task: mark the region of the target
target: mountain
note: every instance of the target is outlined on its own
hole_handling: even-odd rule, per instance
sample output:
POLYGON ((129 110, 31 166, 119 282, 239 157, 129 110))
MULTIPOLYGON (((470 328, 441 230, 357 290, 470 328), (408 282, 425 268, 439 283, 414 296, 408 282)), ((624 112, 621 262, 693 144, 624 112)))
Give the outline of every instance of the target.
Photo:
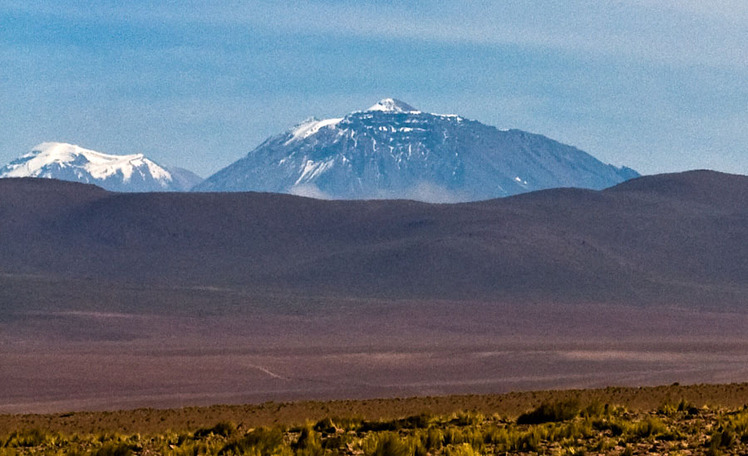
POLYGON ((172 185, 176 191, 187 191, 199 184, 203 181, 203 178, 189 170, 179 167, 170 166, 164 168, 171 174, 172 180, 172 185))
MULTIPOLYGON (((112 194, 93 187, 52 181, 0 179, 0 272, 35 277, 99 280, 138 284, 144 290, 198 287, 204 295, 212 290, 232 290, 230 296, 256 296, 282 293, 301 297, 330 296, 400 299, 444 299, 513 302, 546 302, 723 305, 747 302, 748 249, 748 177, 703 171, 638 178, 606 190, 554 189, 480 202, 440 205, 398 200, 328 201, 265 193, 158 193, 112 194)), ((22 302, 23 287, 7 299, 22 302)), ((29 287, 37 303, 39 288, 29 287)))
POLYGON ((367 110, 354 112, 340 118, 320 120, 312 118, 281 134, 268 139, 243 158, 213 175, 195 187, 193 191, 255 191, 285 193, 329 199, 411 199, 430 202, 449 202, 482 200, 549 188, 566 187, 602 189, 637 176, 634 170, 604 164, 585 152, 542 136, 518 130, 502 130, 455 115, 445 115, 422 112, 401 101, 389 98, 382 100, 367 110))
POLYGON ((197 175, 181 168, 164 168, 141 154, 125 155, 111 155, 86 149, 76 145, 54 142, 45 142, 36 146, 28 153, 0 168, 0 178, 23 177, 37 177, 96 184, 110 191, 127 192, 186 191, 201 181, 197 175))

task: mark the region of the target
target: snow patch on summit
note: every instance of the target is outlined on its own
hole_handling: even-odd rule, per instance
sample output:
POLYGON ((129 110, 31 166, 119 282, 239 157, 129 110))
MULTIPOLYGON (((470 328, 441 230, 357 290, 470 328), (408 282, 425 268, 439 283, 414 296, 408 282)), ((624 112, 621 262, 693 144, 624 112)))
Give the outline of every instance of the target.
POLYGON ((56 142, 45 142, 36 146, 28 153, 23 155, 0 169, 0 178, 15 178, 28 177, 51 178, 99 185, 107 190, 122 191, 180 191, 188 188, 181 188, 169 171, 147 158, 143 154, 115 155, 106 154, 71 144, 56 142))
POLYGON ((295 127, 291 132, 291 138, 285 142, 286 145, 302 140, 310 136, 315 134, 323 128, 329 127, 333 127, 340 123, 344 118, 335 118, 320 120, 314 118, 310 118, 295 127))
POLYGON ((404 102, 393 98, 386 98, 381 100, 377 103, 366 110, 367 112, 376 111, 388 112, 405 113, 418 113, 422 112, 418 110, 404 102))
POLYGON ((52 142, 46 142, 38 145, 30 152, 7 166, 7 170, 2 173, 2 177, 55 177, 45 170, 49 165, 55 164, 62 168, 79 166, 95 179, 105 179, 120 172, 125 182, 129 181, 136 168, 146 167, 152 176, 157 179, 171 180, 170 173, 146 158, 143 154, 121 155, 110 155, 83 148, 76 145, 52 142))

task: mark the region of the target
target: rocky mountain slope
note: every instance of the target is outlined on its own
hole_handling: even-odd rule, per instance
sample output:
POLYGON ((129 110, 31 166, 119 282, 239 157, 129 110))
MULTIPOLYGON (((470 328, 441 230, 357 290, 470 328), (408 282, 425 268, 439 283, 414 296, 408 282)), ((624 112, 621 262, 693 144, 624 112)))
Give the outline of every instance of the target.
POLYGON ((341 118, 319 120, 312 118, 283 133, 268 139, 245 157, 211 176, 193 190, 198 191, 255 191, 285 193, 329 199, 411 199, 430 202, 449 202, 483 200, 555 187, 606 188, 639 175, 634 170, 604 164, 585 152, 543 136, 518 130, 501 130, 460 116, 425 113, 399 100, 384 99, 368 109, 351 113, 341 118))

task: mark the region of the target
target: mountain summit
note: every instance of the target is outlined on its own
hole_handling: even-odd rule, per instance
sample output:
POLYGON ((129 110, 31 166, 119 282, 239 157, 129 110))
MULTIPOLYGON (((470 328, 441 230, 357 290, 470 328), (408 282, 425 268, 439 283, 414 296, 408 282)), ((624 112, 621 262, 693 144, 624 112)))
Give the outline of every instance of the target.
POLYGON ((199 177, 188 171, 180 168, 167 169, 146 158, 143 154, 121 155, 111 155, 87 149, 71 144, 55 142, 46 142, 38 145, 29 152, 0 169, 0 178, 21 177, 29 177, 52 178, 62 180, 95 184, 112 191, 129 192, 168 191, 183 191, 188 190, 200 181, 199 177))
POLYGON ((256 191, 286 193, 322 198, 343 199, 412 199, 431 202, 448 202, 480 200, 557 187, 605 188, 639 175, 634 170, 606 165, 583 151, 539 135, 517 130, 501 130, 460 116, 426 113, 396 99, 386 98, 364 111, 353 112, 343 117, 320 120, 312 118, 279 135, 269 138, 246 156, 215 174, 193 189, 197 191, 256 191))
POLYGON ((381 100, 377 103, 366 110, 369 111, 397 112, 417 113, 421 112, 406 103, 396 99, 390 98, 385 99, 381 100))

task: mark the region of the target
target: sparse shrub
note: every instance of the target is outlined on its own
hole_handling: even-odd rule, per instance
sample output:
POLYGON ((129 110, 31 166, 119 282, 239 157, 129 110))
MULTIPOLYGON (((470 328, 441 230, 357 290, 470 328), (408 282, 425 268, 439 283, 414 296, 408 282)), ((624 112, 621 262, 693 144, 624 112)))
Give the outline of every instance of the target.
POLYGON ((727 429, 717 431, 712 434, 708 442, 708 446, 711 448, 730 448, 733 443, 735 438, 734 433, 727 429))
POLYGON ((595 447, 595 451, 605 454, 610 454, 611 450, 615 447, 615 442, 610 439, 605 438, 601 440, 600 440, 596 446, 595 447))
POLYGON ((373 434, 364 442, 364 454, 367 456, 410 456, 410 450, 408 446, 398 438, 397 434, 390 432, 385 432, 381 433, 373 434))
POLYGON ((659 415, 639 411, 619 412, 614 407, 591 403, 570 419, 557 411, 571 408, 545 403, 532 412, 545 418, 538 424, 521 424, 493 415, 487 418, 479 413, 470 412, 441 416, 422 414, 394 420, 374 422, 366 425, 369 429, 393 427, 396 431, 360 431, 365 422, 360 418, 326 419, 296 427, 259 428, 246 433, 230 423, 222 422, 210 427, 188 430, 124 435, 116 432, 93 432, 66 435, 37 429, 17 430, 11 434, 0 435, 0 456, 31 455, 115 456, 119 455, 158 454, 177 456, 221 455, 282 456, 321 456, 339 454, 410 456, 472 456, 478 454, 550 454, 567 455, 594 454, 631 455, 635 453, 732 455, 748 454, 748 407, 732 411, 716 408, 690 416, 691 403, 682 401, 662 404, 659 415))
POLYGON ((661 415, 672 417, 679 412, 683 412, 693 416, 699 414, 699 409, 693 405, 683 398, 681 398, 679 402, 675 403, 670 401, 665 402, 658 407, 657 413, 661 415))
POLYGON ((312 456, 318 456, 323 454, 324 450, 317 432, 309 426, 302 428, 299 438, 293 446, 297 455, 312 456))
POLYGON ((572 440, 588 438, 599 434, 593 427, 592 421, 589 418, 581 421, 572 421, 567 423, 551 425, 551 427, 541 428, 548 431, 544 434, 544 438, 554 441, 558 441, 564 439, 568 439, 572 440))
POLYGON ((123 443, 108 443, 103 446, 93 453, 94 456, 130 456, 134 454, 134 451, 139 450, 139 448, 135 446, 130 445, 123 443))
POLYGON ((223 421, 225 422, 220 422, 211 428, 201 428, 194 432, 194 438, 203 438, 208 436, 212 434, 228 438, 236 431, 236 427, 235 423, 223 421))
POLYGON ((430 454, 428 450, 420 443, 420 442, 416 444, 412 454, 414 455, 412 456, 429 456, 430 454))
POLYGON ((595 417, 608 415, 609 409, 609 404, 604 404, 599 401, 591 401, 581 412, 582 417, 595 417))
POLYGON ((484 431, 484 442, 487 444, 499 445, 504 446, 508 443, 508 431, 504 428, 500 428, 496 426, 492 426, 484 431))
POLYGON ((484 421, 486 416, 478 412, 472 412, 468 411, 459 413, 452 421, 455 424, 459 426, 474 426, 484 421))
POLYGON ((319 432, 323 432, 321 428, 322 427, 327 425, 331 425, 336 428, 345 430, 350 431, 354 431, 359 430, 363 424, 365 420, 360 417, 334 417, 332 418, 326 418, 320 421, 315 425, 314 429, 319 432))
POLYGON ((358 430, 361 432, 373 432, 394 431, 398 429, 398 427, 395 421, 364 421, 361 425, 358 430))
POLYGON ((542 439, 539 430, 536 428, 528 432, 521 435, 517 442, 517 447, 513 449, 516 451, 526 451, 535 452, 539 451, 540 447, 540 443, 542 439))
POLYGON ((426 413, 422 413, 417 415, 411 416, 397 421, 401 429, 424 429, 429 427, 433 418, 431 414, 426 413))
POLYGON ((642 421, 638 423, 634 426, 633 432, 635 436, 641 438, 645 438, 655 436, 666 433, 668 430, 667 426, 661 421, 659 419, 652 417, 648 417, 647 419, 642 421))
POLYGON ((517 420, 517 424, 539 424, 549 422, 555 422, 568 420, 572 419, 578 415, 580 411, 579 405, 576 400, 570 400, 551 403, 542 403, 539 407, 532 411, 521 415, 517 420))
POLYGON ((252 450, 261 454, 272 454, 283 442, 283 434, 280 429, 276 428, 271 429, 263 428, 258 428, 240 439, 226 445, 219 451, 218 455, 240 455, 248 453, 252 450))
POLYGON ((433 450, 442 448, 444 444, 444 434, 442 430, 434 428, 429 428, 427 432, 423 441, 424 446, 428 450, 433 450))
POLYGON ((678 405, 670 402, 665 402, 658 407, 657 412, 658 414, 670 417, 675 415, 678 410, 678 405))
POLYGON ((363 432, 368 432, 397 431, 403 429, 411 429, 428 428, 430 425, 433 418, 430 414, 423 413, 423 414, 416 415, 400 419, 385 421, 379 421, 363 422, 360 427, 359 430, 363 432))
POLYGON ((697 414, 699 409, 692 404, 687 401, 683 398, 679 401, 678 407, 678 411, 684 411, 689 413, 690 414, 697 414))
POLYGON ((737 412, 729 416, 726 426, 730 431, 734 433, 735 439, 743 443, 748 443, 748 411, 745 410, 737 412))
POLYGON ((464 443, 465 441, 462 429, 454 427, 455 426, 450 426, 445 430, 444 435, 444 445, 454 445, 464 443))
POLYGON ((609 430, 612 436, 621 436, 624 432, 624 428, 617 422, 611 419, 597 419, 592 422, 592 427, 599 431, 604 431, 609 430))
POLYGON ((313 427, 313 430, 318 432, 331 434, 336 432, 338 428, 334 420, 328 417, 327 417, 317 422, 313 427))
POLYGON ((36 428, 28 430, 20 431, 12 433, 5 444, 8 447, 37 447, 49 442, 55 440, 57 436, 46 432, 36 428))
POLYGON ((450 446, 445 449, 444 456, 478 456, 479 454, 472 446, 466 443, 462 443, 464 444, 454 446, 450 446))

